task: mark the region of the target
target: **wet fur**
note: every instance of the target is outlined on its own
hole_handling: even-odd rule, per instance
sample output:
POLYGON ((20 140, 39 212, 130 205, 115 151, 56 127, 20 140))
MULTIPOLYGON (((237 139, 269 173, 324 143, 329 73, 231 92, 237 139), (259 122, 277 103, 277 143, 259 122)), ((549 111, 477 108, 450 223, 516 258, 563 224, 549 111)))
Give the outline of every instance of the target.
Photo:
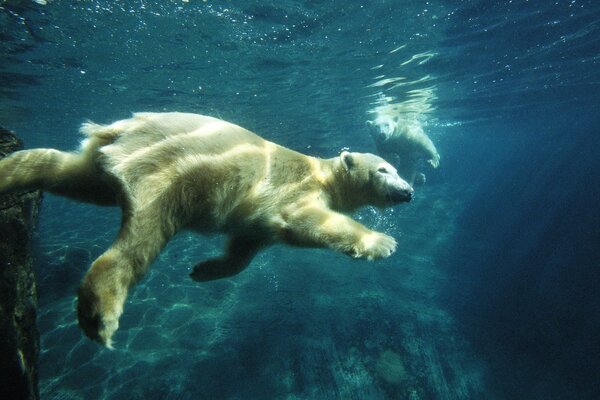
POLYGON ((94 204, 120 206, 123 212, 120 231, 112 246, 95 261, 85 276, 78 292, 78 322, 88 336, 109 347, 130 288, 145 275, 150 265, 171 237, 183 228, 201 232, 223 232, 231 238, 223 256, 196 264, 191 275, 194 280, 205 281, 236 275, 247 266, 258 251, 275 242, 306 247, 326 247, 358 258, 375 259, 389 256, 395 251, 396 243, 392 237, 370 230, 342 213, 368 204, 383 207, 410 200, 412 188, 400 178, 393 167, 379 157, 369 154, 345 152, 331 159, 319 159, 301 154, 268 141, 241 127, 212 117, 181 113, 137 113, 131 118, 108 125, 84 124, 81 129, 86 138, 78 152, 63 152, 51 149, 37 149, 20 151, 0 160, 0 193, 22 190, 39 189, 94 204))
POLYGON ((425 160, 434 168, 438 168, 440 161, 440 156, 434 144, 424 131, 417 119, 405 119, 385 114, 380 114, 372 121, 367 121, 367 125, 376 145, 378 154, 396 165, 399 175, 411 185, 417 183, 421 184, 425 182, 425 175, 418 170, 420 160, 425 160))

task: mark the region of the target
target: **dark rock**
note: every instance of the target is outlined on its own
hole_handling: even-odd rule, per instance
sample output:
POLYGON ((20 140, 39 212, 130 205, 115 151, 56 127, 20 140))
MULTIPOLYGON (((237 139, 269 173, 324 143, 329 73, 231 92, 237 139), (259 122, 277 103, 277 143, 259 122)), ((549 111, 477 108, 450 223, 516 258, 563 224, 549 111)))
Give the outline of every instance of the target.
MULTIPOLYGON (((29 246, 42 195, 38 191, 0 195, 0 399, 38 399, 37 370, 37 360, 39 349, 39 336, 36 324, 37 296, 29 246)), ((0 127, 0 158, 11 152, 22 148, 22 143, 12 132, 0 127)))

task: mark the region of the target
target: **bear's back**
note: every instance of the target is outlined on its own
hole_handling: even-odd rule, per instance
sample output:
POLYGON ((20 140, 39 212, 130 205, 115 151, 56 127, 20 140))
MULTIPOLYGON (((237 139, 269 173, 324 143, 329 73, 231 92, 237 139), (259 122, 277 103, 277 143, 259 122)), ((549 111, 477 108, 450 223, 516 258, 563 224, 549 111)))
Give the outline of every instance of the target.
MULTIPOLYGON (((114 176, 130 189, 143 179, 157 174, 162 175, 171 173, 187 159, 213 156, 225 153, 235 147, 242 145, 264 147, 268 142, 251 132, 234 124, 211 117, 196 114, 172 112, 174 113, 137 113, 130 119, 118 121, 108 126, 100 126, 96 129, 97 135, 104 135, 108 132, 114 138, 111 143, 100 148, 102 167, 110 174, 114 176)), ((95 132, 87 133, 93 136, 95 132)))
POLYGON ((216 118, 194 114, 178 113, 137 113, 131 119, 118 121, 111 125, 98 128, 98 132, 104 132, 114 138, 111 143, 100 148, 102 168, 119 181, 126 198, 135 204, 147 204, 162 195, 174 190, 178 192, 184 191, 205 205, 204 210, 221 210, 216 213, 223 217, 239 204, 248 204, 253 208, 268 198, 271 203, 278 199, 284 200, 295 196, 298 182, 304 181, 309 186, 313 184, 311 179, 305 179, 312 176, 319 167, 314 159, 266 140, 239 126, 216 118))
MULTIPOLYGON (((215 118, 197 114, 173 112, 171 113, 136 113, 131 119, 119 121, 105 128, 113 131, 115 137, 112 143, 101 150, 111 164, 116 165, 126 162, 142 154, 146 154, 146 158, 151 158, 150 154, 161 157, 158 152, 179 146, 179 150, 188 151, 192 149, 183 149, 182 146, 192 146, 195 153, 204 153, 208 154, 221 152, 230 147, 243 143, 258 145, 264 145, 264 140, 255 134, 237 125, 215 118)), ((162 157, 167 157, 169 152, 165 152, 162 157)))

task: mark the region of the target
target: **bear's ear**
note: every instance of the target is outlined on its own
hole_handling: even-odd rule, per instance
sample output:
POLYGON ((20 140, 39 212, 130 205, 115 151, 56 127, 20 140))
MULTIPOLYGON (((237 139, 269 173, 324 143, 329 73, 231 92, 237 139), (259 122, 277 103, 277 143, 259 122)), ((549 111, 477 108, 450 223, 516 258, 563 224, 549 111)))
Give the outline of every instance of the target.
POLYGON ((355 161, 353 156, 350 152, 346 151, 343 151, 340 155, 340 157, 342 164, 345 168, 347 170, 351 169, 355 164, 355 161))
POLYGON ((366 126, 369 127, 373 126, 374 125, 374 121, 368 120, 366 120, 365 123, 366 126))

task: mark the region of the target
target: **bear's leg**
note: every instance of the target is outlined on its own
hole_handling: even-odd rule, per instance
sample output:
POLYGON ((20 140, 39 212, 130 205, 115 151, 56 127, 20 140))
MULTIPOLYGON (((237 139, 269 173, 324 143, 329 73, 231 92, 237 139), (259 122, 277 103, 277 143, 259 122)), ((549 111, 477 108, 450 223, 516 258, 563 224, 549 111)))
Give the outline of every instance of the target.
POLYGON ((74 154, 51 149, 35 149, 33 150, 24 150, 16 152, 0 160, 0 193, 13 191, 41 189, 46 190, 56 185, 64 179, 65 171, 69 171, 72 165, 77 162, 78 156, 74 154))
POLYGON ((408 160, 403 160, 398 163, 397 170, 398 174, 407 182, 412 186, 415 184, 417 178, 416 163, 412 161, 408 160))
POLYGON ((419 172, 415 174, 414 185, 412 186, 423 186, 426 182, 426 176, 424 173, 420 172, 419 172))
POLYGON ((115 189, 104 180, 102 172, 95 169, 94 162, 90 152, 84 153, 74 153, 64 152, 52 149, 33 149, 16 152, 0 160, 0 193, 29 190, 42 190, 83 201, 104 205, 116 205, 116 198, 115 189))
POLYGON ((200 263, 196 265, 190 275, 193 280, 201 282, 219 279, 233 276, 237 274, 247 267, 253 258, 260 249, 264 247, 264 243, 258 240, 238 237, 232 237, 229 242, 225 253, 222 257, 208 260, 200 263))
POLYGON ((324 247, 347 254, 355 258, 364 258, 370 260, 388 257, 395 252, 397 244, 394 238, 385 234, 370 230, 361 224, 346 216, 321 207, 308 206, 300 209, 287 217, 288 227, 282 239, 289 244, 301 246, 324 247))
POLYGON ((78 315, 79 325, 90 338, 97 341, 112 349, 112 336, 117 329, 129 288, 145 275, 150 265, 169 239, 174 233, 175 229, 164 228, 170 226, 161 218, 160 211, 154 212, 143 212, 147 215, 134 215, 123 223, 117 239, 108 250, 95 260, 83 280, 78 292, 78 315))

